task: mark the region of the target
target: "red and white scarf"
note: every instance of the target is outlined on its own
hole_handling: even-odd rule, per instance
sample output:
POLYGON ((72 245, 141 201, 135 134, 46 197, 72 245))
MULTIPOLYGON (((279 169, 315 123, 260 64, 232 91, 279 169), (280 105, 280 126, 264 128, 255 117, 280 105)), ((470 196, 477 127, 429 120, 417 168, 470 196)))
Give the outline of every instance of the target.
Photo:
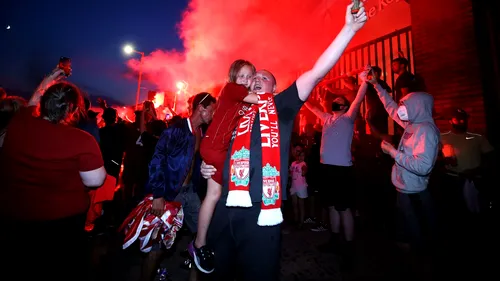
POLYGON ((259 102, 251 107, 240 119, 236 131, 236 136, 233 143, 231 152, 230 165, 229 191, 227 199, 226 206, 233 207, 251 207, 252 203, 249 191, 250 185, 250 151, 251 133, 256 114, 259 113, 260 125, 260 130, 262 146, 262 192, 261 211, 259 215, 257 223, 261 226, 271 226, 280 224, 283 220, 281 209, 280 144, 280 137, 278 123, 278 117, 274 101, 274 95, 269 93, 259 94, 259 102))
POLYGON ((160 218, 151 213, 153 199, 152 195, 147 195, 127 217, 118 230, 119 231, 125 231, 125 237, 123 245, 123 249, 125 249, 131 245, 137 240, 139 240, 140 246, 140 250, 143 252, 150 252, 154 244, 163 244, 166 249, 170 249, 174 243, 177 231, 182 227, 184 215, 181 204, 177 202, 165 202, 164 214, 160 218))

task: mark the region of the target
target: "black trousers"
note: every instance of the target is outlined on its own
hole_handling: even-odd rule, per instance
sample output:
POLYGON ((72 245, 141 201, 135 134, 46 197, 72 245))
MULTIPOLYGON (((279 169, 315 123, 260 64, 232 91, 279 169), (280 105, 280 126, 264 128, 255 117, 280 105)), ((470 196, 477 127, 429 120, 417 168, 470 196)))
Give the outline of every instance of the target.
POLYGON ((260 212, 260 202, 254 203, 252 207, 248 208, 242 208, 226 207, 224 198, 217 205, 208 233, 208 243, 215 251, 215 280, 222 281, 232 281, 236 278, 240 278, 244 281, 276 281, 280 279, 281 230, 280 225, 263 227, 257 225, 257 219, 260 212))
POLYGON ((436 236, 437 225, 435 211, 430 193, 427 189, 417 193, 410 194, 399 192, 397 192, 396 201, 396 237, 397 241, 402 242, 409 243, 417 248, 425 245, 426 242, 431 242, 436 236))

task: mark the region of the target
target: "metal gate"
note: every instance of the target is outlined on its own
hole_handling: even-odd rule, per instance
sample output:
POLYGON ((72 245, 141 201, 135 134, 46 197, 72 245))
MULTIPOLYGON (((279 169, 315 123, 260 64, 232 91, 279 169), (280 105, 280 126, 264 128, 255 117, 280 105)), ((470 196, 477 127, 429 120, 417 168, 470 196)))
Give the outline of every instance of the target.
MULTIPOLYGON (((382 71, 381 79, 386 81, 393 90, 396 78, 391 69, 391 63, 393 59, 399 57, 399 52, 409 60, 409 70, 414 73, 413 55, 411 26, 401 29, 358 46, 346 50, 343 55, 333 69, 327 75, 324 80, 330 80, 341 77, 364 67, 368 64, 380 67, 382 71)), ((341 85, 340 79, 338 79, 332 84, 332 88, 340 89, 341 85)), ((318 87, 314 90, 317 97, 326 89, 322 87, 318 87)), ((389 131, 392 135, 394 131, 393 122, 389 122, 389 131)), ((361 115, 365 112, 365 106, 362 104, 361 115)), ((368 127, 366 132, 370 133, 368 127)), ((352 74, 357 77, 358 74, 352 74)))
MULTIPOLYGON (((398 53, 402 52, 409 62, 409 70, 414 73, 413 60, 413 53, 411 35, 411 26, 409 26, 355 47, 346 50, 336 65, 325 78, 330 79, 364 67, 368 64, 375 66, 379 66, 382 70, 382 78, 393 88, 395 82, 395 78, 391 70, 391 63, 393 59, 399 57, 398 53)), ((336 86, 340 88, 340 80, 336 86)))

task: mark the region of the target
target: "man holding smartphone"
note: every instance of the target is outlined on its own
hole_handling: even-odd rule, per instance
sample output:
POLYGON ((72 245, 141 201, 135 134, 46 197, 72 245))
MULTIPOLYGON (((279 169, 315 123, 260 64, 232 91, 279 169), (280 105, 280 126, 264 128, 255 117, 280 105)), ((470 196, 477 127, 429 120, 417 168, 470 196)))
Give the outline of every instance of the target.
POLYGON ((58 68, 64 71, 64 75, 67 77, 69 77, 71 75, 72 71, 71 63, 71 59, 66 57, 61 57, 58 64, 58 68))
MULTIPOLYGON (((367 110, 365 116, 366 122, 369 126, 372 135, 378 139, 382 139, 389 140, 388 135, 388 118, 389 116, 379 98, 374 86, 370 84, 367 91, 366 96, 366 100, 367 110)), ((392 93, 392 90, 389 86, 385 81, 381 79, 381 69, 377 66, 373 66, 371 71, 368 75, 367 80, 376 79, 378 85, 379 85, 389 93, 392 93)))
MULTIPOLYGON (((249 137, 248 153, 249 163, 249 183, 248 187, 253 207, 244 208, 234 207, 226 207, 226 201, 229 190, 229 183, 230 157, 227 157, 223 174, 224 181, 221 198, 215 210, 209 231, 209 243, 215 253, 215 279, 220 281, 234 280, 235 271, 241 270, 244 281, 275 281, 280 279, 281 232, 280 219, 273 220, 273 223, 259 225, 262 204, 266 205, 267 195, 263 193, 264 179, 264 172, 269 172, 262 165, 262 147, 264 142, 259 129, 262 124, 260 114, 256 114, 249 137)), ((280 178, 280 186, 286 186, 288 177, 288 164, 289 150, 294 120, 304 102, 308 99, 311 92, 337 62, 357 31, 363 27, 367 19, 362 3, 357 14, 351 14, 352 4, 347 7, 345 18, 345 25, 335 39, 319 58, 313 68, 303 74, 290 86, 280 93, 275 95, 272 101, 275 105, 277 117, 277 132, 279 140, 279 146, 276 151, 278 159, 271 159, 277 162, 275 169, 280 178)), ((274 93, 277 84, 273 74, 265 70, 260 70, 255 75, 251 85, 252 90, 257 90, 266 93, 274 93)), ((273 195, 278 204, 272 202, 275 211, 273 215, 280 216, 281 194, 277 190, 273 195)), ((203 164, 201 173, 206 178, 210 178, 215 172, 215 167, 203 164)), ((235 142, 236 138, 230 142, 232 147, 235 142)))

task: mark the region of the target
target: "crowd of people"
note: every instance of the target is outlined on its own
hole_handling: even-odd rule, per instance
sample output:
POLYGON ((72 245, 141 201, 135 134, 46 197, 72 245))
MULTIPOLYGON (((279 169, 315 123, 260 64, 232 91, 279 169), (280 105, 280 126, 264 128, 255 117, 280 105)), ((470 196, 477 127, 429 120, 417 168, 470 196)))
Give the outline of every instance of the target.
POLYGON ((435 124, 433 97, 427 93, 419 78, 407 71, 408 63, 403 57, 393 60, 393 71, 399 75, 394 94, 383 80, 379 66, 368 66, 356 77, 349 77, 344 84, 349 94, 330 91, 324 97, 310 96, 313 90, 337 62, 351 40, 368 20, 362 5, 358 12, 352 13, 352 4, 347 9, 344 27, 312 67, 281 92, 276 92, 277 80, 270 71, 256 68, 250 61, 237 60, 230 66, 226 84, 216 100, 214 94, 203 92, 192 96, 186 117, 176 116, 169 120, 159 120, 152 101, 145 101, 132 122, 120 119, 116 111, 100 98, 103 124, 99 124, 89 101, 76 86, 65 80, 64 70, 56 69, 42 81, 29 101, 0 92, 0 216, 5 229, 2 233, 6 246, 2 252, 7 261, 6 270, 18 280, 33 279, 24 272, 26 258, 37 260, 36 265, 29 265, 39 278, 87 280, 88 263, 87 236, 121 225, 127 246, 137 241, 144 253, 141 281, 154 280, 165 249, 173 246, 178 228, 182 223, 193 236, 187 250, 196 269, 218 280, 280 280, 280 258, 283 220, 291 221, 300 231, 309 223, 312 231, 331 231, 331 237, 321 250, 342 255, 347 269, 355 263, 355 217, 363 213, 363 207, 357 195, 360 185, 369 190, 369 181, 360 181, 358 175, 370 169, 370 177, 391 179, 396 201, 392 203, 389 195, 377 203, 388 210, 395 204, 394 238, 402 251, 418 255, 432 247, 438 234, 437 214, 443 209, 448 220, 474 219, 492 199, 488 188, 482 188, 487 171, 494 165, 493 148, 483 136, 467 132, 468 113, 457 108, 450 119, 451 131, 442 134, 435 124), (306 125, 301 134, 294 133, 294 124, 303 105, 319 120, 318 126, 306 125), (293 217, 286 217, 285 201, 291 196, 293 217), (400 127, 393 136, 389 135, 389 119, 400 127), (428 186, 434 182, 440 187, 435 196, 428 186), (107 200, 95 199, 104 196, 102 190, 112 194, 107 200), (360 115, 363 101, 367 109, 360 115))

